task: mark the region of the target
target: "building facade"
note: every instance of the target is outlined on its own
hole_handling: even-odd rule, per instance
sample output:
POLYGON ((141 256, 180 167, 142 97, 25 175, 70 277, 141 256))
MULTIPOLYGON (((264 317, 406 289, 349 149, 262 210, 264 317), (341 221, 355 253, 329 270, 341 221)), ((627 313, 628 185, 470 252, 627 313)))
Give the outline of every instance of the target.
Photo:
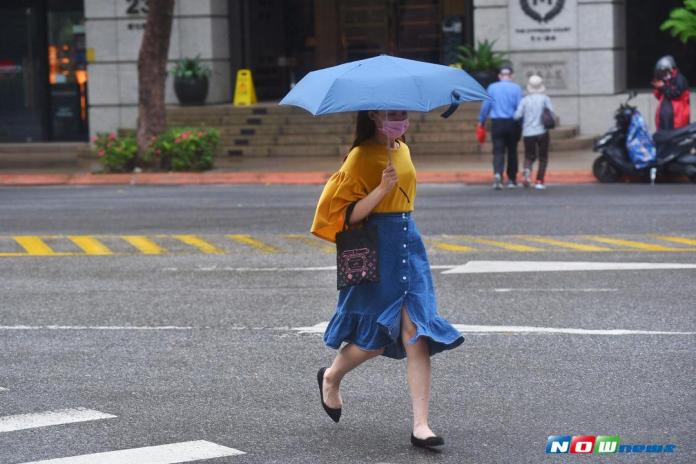
MULTIPOLYGON (((661 55, 672 53, 685 75, 696 82, 696 62, 692 46, 682 45, 658 27, 680 0, 177 0, 169 53, 170 68, 178 59, 197 56, 212 69, 207 104, 224 104, 232 101, 236 70, 251 68, 259 100, 279 100, 298 79, 314 69, 385 53, 449 65, 456 60, 458 46, 485 39, 496 40, 496 49, 507 52, 517 71, 517 79, 522 85, 530 73, 542 74, 564 125, 578 125, 583 134, 600 134, 611 122, 612 112, 630 88, 642 91, 637 102, 646 116, 654 112, 655 103, 648 90, 654 64, 661 55)), ((148 7, 148 0, 3 0, 0 8, 0 142, 84 140, 98 132, 135 127, 137 115, 137 59, 148 7)), ((176 104, 172 78, 167 79, 167 104, 176 104)))

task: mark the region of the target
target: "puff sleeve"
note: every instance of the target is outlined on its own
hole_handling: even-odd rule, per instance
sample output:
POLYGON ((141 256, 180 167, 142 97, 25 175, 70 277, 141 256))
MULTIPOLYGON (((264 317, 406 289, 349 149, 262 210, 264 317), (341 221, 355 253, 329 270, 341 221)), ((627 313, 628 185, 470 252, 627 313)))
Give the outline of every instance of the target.
POLYGON ((369 193, 366 185, 345 171, 342 170, 335 173, 329 178, 319 199, 311 229, 311 233, 318 237, 331 242, 335 242, 335 234, 342 230, 344 223, 345 210, 350 203, 358 201, 369 193))

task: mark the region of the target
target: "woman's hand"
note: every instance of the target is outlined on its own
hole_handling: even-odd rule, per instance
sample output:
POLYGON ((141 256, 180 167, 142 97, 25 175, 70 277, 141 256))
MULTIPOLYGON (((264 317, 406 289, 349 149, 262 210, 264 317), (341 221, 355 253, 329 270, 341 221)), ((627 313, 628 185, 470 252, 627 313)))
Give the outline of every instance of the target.
POLYGON ((391 162, 391 159, 389 159, 386 167, 382 174, 382 179, 379 187, 385 194, 391 191, 398 182, 398 177, 396 171, 391 162))
POLYGON ((350 224, 358 223, 368 216, 377 205, 394 187, 397 184, 398 178, 396 171, 393 166, 390 159, 382 174, 382 179, 380 184, 365 197, 357 202, 350 218, 350 224))

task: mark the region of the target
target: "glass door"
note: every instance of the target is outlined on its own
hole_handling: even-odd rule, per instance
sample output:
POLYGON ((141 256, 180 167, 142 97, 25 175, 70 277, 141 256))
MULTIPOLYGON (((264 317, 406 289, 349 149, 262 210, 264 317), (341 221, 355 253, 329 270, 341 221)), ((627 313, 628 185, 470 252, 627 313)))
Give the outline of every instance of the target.
POLYGON ((47 137, 45 111, 46 92, 45 81, 46 72, 44 55, 46 51, 40 46, 43 42, 40 24, 41 15, 33 0, 3 0, 0 4, 0 142, 27 142, 43 140, 47 137))
POLYGON ((82 0, 48 0, 47 5, 47 48, 48 58, 49 118, 52 140, 87 140, 87 79, 84 16, 82 0))

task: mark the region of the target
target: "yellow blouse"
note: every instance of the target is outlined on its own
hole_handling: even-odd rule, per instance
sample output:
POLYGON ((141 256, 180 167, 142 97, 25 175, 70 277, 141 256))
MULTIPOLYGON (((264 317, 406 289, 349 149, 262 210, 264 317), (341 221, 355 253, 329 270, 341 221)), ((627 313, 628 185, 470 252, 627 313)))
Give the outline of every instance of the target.
POLYGON ((408 146, 401 141, 396 149, 389 149, 385 146, 371 141, 367 141, 351 150, 339 171, 333 174, 327 182, 320 197, 311 229, 311 233, 328 241, 335 242, 335 235, 343 229, 346 208, 350 203, 355 202, 366 196, 380 184, 383 171, 386 167, 390 155, 398 177, 398 182, 394 189, 383 198, 372 211, 376 213, 413 211, 416 192, 416 172, 411 159, 408 146))

